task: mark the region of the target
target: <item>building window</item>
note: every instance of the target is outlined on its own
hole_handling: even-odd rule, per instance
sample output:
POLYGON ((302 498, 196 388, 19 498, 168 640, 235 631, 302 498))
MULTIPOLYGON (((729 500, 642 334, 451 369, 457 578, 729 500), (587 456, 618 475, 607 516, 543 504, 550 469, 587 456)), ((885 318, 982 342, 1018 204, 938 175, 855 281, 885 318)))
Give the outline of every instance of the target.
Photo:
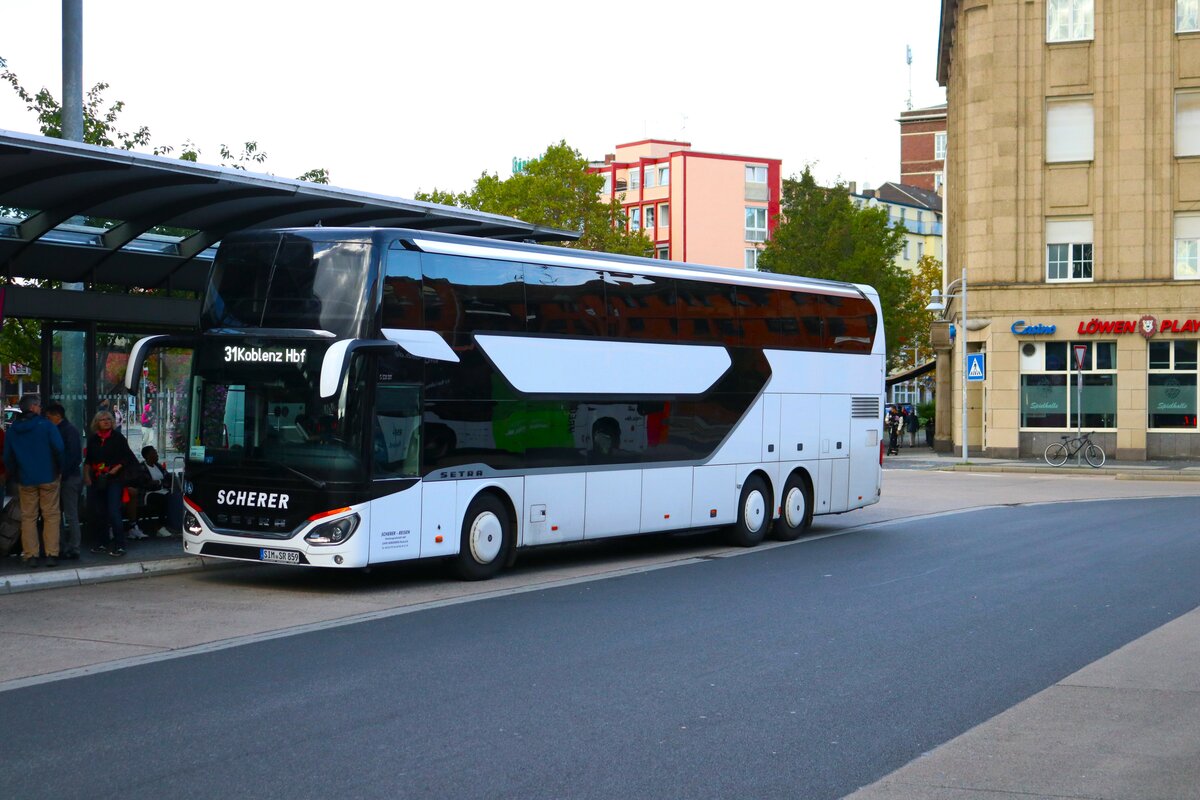
POLYGON ((669 246, 664 245, 656 247, 656 258, 662 260, 669 260, 669 246))
POLYGON ((918 261, 924 256, 924 248, 925 246, 923 242, 917 242, 916 247, 916 252, 918 261))
POLYGON ((601 193, 606 196, 612 194, 612 177, 611 173, 603 173, 603 177, 604 181, 601 193))
POLYGON ((655 229, 655 210, 654 206, 646 206, 644 210, 645 228, 652 231, 655 229))
POLYGON ((633 231, 637 231, 641 229, 641 208, 632 208, 630 214, 630 229, 633 231))
POLYGON ((745 207, 745 241, 761 242, 766 240, 767 230, 767 209, 758 207, 745 207))
POLYGON ((670 209, 669 204, 659 204, 658 209, 658 222, 660 228, 668 228, 670 224, 670 209))
POLYGON ((761 251, 756 248, 746 248, 744 251, 744 267, 749 270, 757 270, 758 266, 758 259, 761 251))
POLYGON ((1189 32, 1200 31, 1200 0, 1176 0, 1176 32, 1189 32))
POLYGON ((1047 282, 1078 281, 1091 281, 1093 277, 1093 232, 1091 219, 1071 219, 1069 220, 1048 220, 1046 224, 1047 258, 1047 282))
POLYGON ((1094 116, 1091 98, 1048 99, 1046 109, 1046 163, 1088 161, 1093 160, 1094 148, 1094 116))
POLYGON ((1200 91, 1177 91, 1175 99, 1175 156, 1195 156, 1200 155, 1200 91))
POLYGON ((910 260, 910 242, 906 236, 903 243, 902 256, 903 260, 907 261, 910 260))
POLYGON ((1022 343, 1021 406, 1020 427, 1036 429, 1043 428, 1073 429, 1081 425, 1088 430, 1116 428, 1117 405, 1116 342, 1064 342, 1045 341, 1022 343), (1077 344, 1086 348, 1082 370, 1077 370, 1074 359, 1074 348, 1077 344), (1076 376, 1077 371, 1084 375, 1081 396, 1077 401, 1076 376))
POLYGON ((767 167, 763 166, 745 166, 745 181, 748 183, 767 183, 767 167))
POLYGON ((670 182, 670 167, 669 166, 660 166, 658 169, 658 186, 668 186, 670 182))
POLYGON ((1175 260, 1174 275, 1176 279, 1200 279, 1200 215, 1189 215, 1181 214, 1175 216, 1175 260))
POLYGON ((648 165, 643 168, 644 174, 644 188, 653 188, 655 185, 655 169, 653 165, 648 165))
POLYGON ((934 188, 935 192, 939 192, 944 185, 945 179, 945 175, 944 171, 938 171, 934 173, 934 188))
POLYGON ((1148 363, 1149 367, 1147 395, 1148 425, 1149 429, 1172 430, 1197 430, 1197 340, 1160 340, 1148 342, 1148 363))
POLYGON ((1094 38, 1094 0, 1047 0, 1047 42, 1055 42, 1089 40, 1094 38))
POLYGON ((935 160, 945 160, 946 156, 947 142, 947 133, 941 132, 934 135, 934 156, 935 160))
POLYGON ((640 176, 641 174, 640 169, 635 167, 628 170, 629 188, 631 190, 636 190, 640 189, 640 176))

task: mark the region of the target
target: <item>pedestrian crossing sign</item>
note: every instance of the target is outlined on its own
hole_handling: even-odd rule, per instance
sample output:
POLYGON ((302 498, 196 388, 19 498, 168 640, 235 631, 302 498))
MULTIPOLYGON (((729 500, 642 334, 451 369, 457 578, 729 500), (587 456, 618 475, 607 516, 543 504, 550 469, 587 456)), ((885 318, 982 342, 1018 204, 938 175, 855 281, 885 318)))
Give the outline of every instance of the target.
POLYGON ((985 380, 986 371, 985 364, 985 354, 981 353, 967 355, 967 380, 981 382, 985 380))

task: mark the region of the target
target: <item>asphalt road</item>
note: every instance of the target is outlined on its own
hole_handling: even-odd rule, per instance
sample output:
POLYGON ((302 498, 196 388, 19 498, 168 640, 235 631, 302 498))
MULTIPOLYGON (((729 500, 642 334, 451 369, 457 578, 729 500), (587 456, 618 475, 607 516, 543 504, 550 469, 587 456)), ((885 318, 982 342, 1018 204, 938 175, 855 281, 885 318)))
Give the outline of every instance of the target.
POLYGON ((839 798, 895 769, 1122 645, 1200 605, 1200 543, 1194 535, 1195 499, 1146 499, 986 509, 892 524, 748 554, 453 605, 0 693, 0 716, 8 735, 0 772, 3 795, 15 798, 267 797, 510 798, 839 798))

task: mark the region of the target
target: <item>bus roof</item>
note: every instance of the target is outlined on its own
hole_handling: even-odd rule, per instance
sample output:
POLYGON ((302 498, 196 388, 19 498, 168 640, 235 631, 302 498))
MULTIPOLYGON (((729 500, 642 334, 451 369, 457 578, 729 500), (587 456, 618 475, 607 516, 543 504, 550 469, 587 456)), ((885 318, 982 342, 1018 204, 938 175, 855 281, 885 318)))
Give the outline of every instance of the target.
POLYGON ((424 252, 526 262, 532 260, 547 265, 613 269, 632 274, 701 280, 859 298, 877 294, 872 288, 851 283, 705 265, 526 243, 518 243, 403 228, 290 228, 273 230, 259 229, 227 237, 227 241, 261 238, 274 234, 287 233, 323 241, 372 241, 382 245, 400 238, 424 252))

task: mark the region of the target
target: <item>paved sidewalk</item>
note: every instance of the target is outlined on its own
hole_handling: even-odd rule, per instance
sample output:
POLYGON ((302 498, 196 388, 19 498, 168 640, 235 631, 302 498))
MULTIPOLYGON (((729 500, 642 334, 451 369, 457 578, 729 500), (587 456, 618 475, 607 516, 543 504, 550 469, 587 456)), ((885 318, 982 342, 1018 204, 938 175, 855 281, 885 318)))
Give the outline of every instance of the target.
POLYGON ((1101 468, 1092 468, 1085 463, 1078 467, 1073 459, 1061 467, 1050 466, 1041 458, 1006 459, 981 457, 968 452, 968 461, 963 464, 960 450, 940 454, 927 446, 902 447, 897 455, 885 456, 884 469, 918 469, 981 472, 1003 472, 1066 475, 1109 476, 1124 480, 1200 480, 1200 460, 1119 461, 1109 458, 1101 468))
POLYGON ((78 560, 60 559, 57 567, 26 568, 20 564, 19 551, 7 557, 0 558, 0 595, 34 590, 129 579, 220 566, 230 563, 188 555, 183 551, 180 535, 127 542, 127 555, 118 558, 105 554, 92 554, 86 531, 83 550, 78 560))
POLYGON ((848 800, 1179 800, 1200 797, 1200 610, 1195 610, 1149 633, 850 796, 848 800))

